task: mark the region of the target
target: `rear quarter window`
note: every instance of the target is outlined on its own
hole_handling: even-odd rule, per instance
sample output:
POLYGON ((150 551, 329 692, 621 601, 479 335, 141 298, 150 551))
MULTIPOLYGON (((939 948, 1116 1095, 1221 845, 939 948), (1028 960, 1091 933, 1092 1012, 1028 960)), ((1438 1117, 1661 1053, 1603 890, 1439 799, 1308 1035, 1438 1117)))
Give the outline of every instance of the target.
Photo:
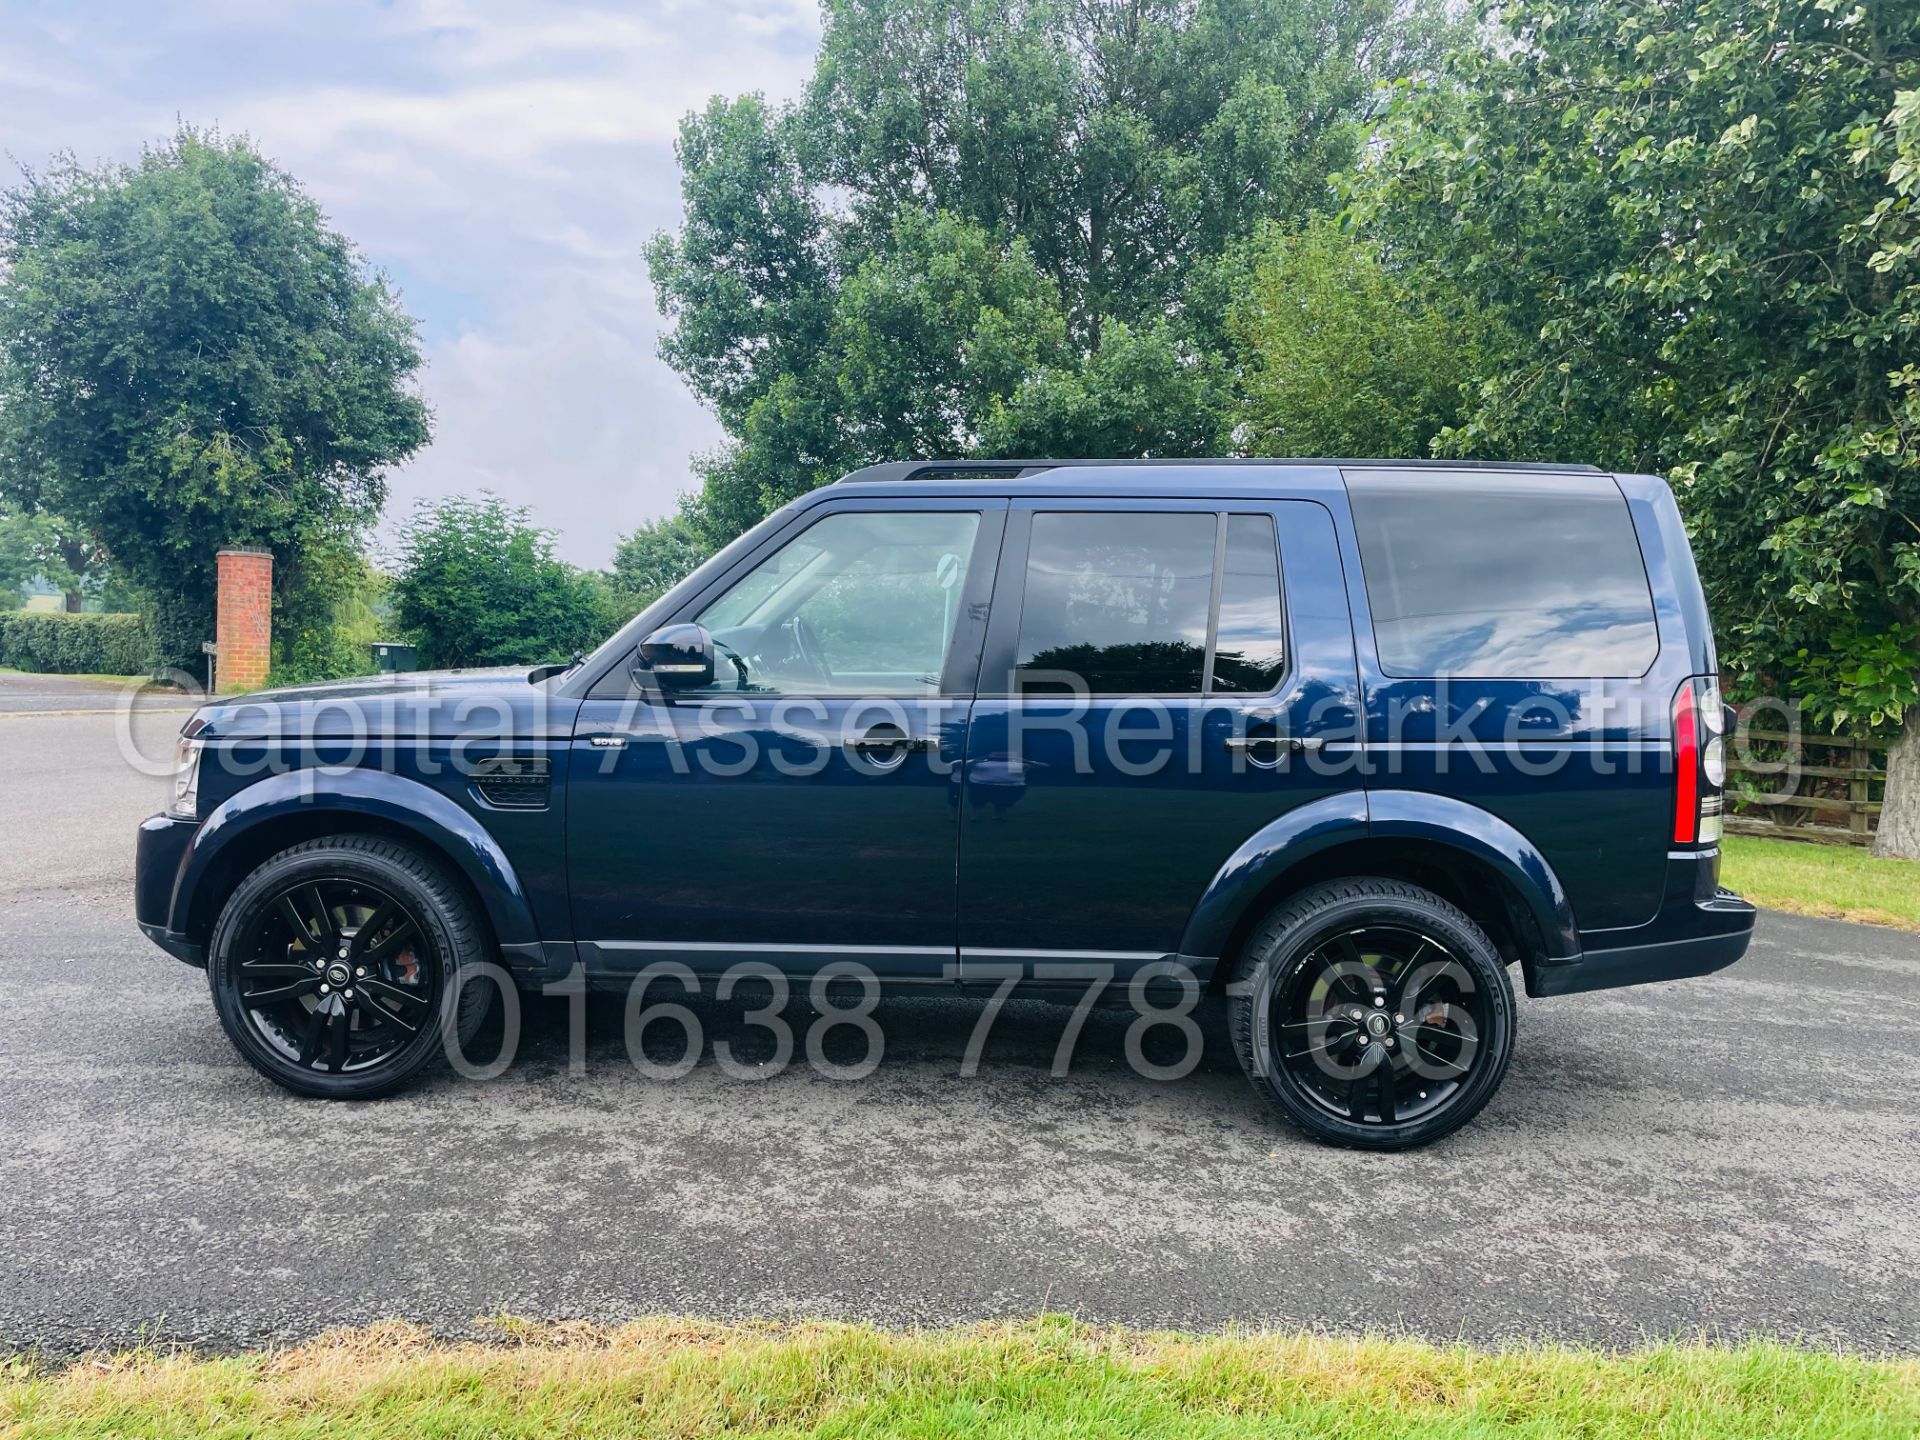
POLYGON ((1394 677, 1626 677, 1644 674, 1656 658, 1658 642, 1652 599, 1636 534, 1624 498, 1610 477, 1595 475, 1512 475, 1469 472, 1348 471, 1346 476, 1381 669, 1394 677))

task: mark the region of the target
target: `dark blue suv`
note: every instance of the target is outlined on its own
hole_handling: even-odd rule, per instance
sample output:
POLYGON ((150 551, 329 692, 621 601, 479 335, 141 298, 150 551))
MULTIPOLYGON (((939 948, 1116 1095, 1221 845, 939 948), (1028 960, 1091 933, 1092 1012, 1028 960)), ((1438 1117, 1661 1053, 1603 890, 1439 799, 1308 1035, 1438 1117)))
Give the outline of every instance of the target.
POLYGON ((496 998, 570 977, 603 988, 672 978, 685 988, 834 983, 1132 1001, 1149 1023, 1183 1027, 1205 993, 1224 994, 1237 1055, 1260 1095, 1316 1137, 1384 1150, 1422 1143, 1465 1123, 1498 1088, 1515 1038, 1512 967, 1534 997, 1706 974, 1742 956, 1755 911, 1716 884, 1726 724, 1708 615, 1678 511, 1663 481, 1578 467, 1321 461, 1157 462, 1009 461, 875 465, 791 503, 716 555, 592 654, 568 667, 393 676, 209 702, 184 727, 174 804, 140 829, 136 911, 152 940, 207 972, 222 1024, 253 1066, 299 1093, 350 1098, 388 1091, 470 1036, 496 998))

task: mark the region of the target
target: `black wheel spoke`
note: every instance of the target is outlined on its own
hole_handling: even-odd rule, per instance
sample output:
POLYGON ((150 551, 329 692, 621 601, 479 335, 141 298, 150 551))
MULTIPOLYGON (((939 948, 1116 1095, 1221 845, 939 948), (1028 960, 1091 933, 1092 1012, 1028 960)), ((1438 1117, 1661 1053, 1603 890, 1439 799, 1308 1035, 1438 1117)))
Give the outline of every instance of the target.
POLYGON ((262 958, 241 963, 240 970, 247 975, 300 974, 310 974, 314 972, 311 962, 292 959, 262 958))
POLYGON ((334 1011, 328 1029, 328 1057, 327 1068, 336 1073, 342 1069, 347 1059, 348 1051, 350 1019, 345 1006, 340 1004, 334 1011))
POLYGON ((1296 1052, 1287 1053, 1282 1057, 1288 1060, 1297 1060, 1318 1053, 1324 1052, 1339 1042, 1337 1038, 1329 1038, 1321 1043, 1296 1052))
MULTIPOLYGON (((321 983, 320 977, 309 971, 291 983, 272 988, 245 993, 242 998, 249 1007, 258 1007, 282 1003, 316 991, 321 983)), ((304 971, 306 967, 293 967, 304 971)))
POLYGON ((1424 977, 1419 977, 1417 973, 1427 950, 1432 947, 1423 936, 1413 953, 1400 969, 1396 978, 1396 993, 1392 1001, 1396 1008, 1403 1009, 1410 1008, 1419 992, 1442 972, 1436 970, 1428 972, 1424 977))
POLYGON ((417 929, 409 919, 400 924, 376 946, 367 950, 361 958, 372 963, 384 963, 399 954, 417 935, 417 929))
POLYGON ((371 1018, 378 1024, 394 1026, 409 1035, 418 1034, 418 1025, 407 1020, 393 1010, 381 1004, 370 994, 363 994, 360 998, 360 1008, 363 1014, 371 1018))
POLYGON ((1394 1064, 1388 1059, 1377 1066, 1375 1073, 1377 1078, 1376 1093, 1380 1122, 1385 1125, 1395 1123, 1397 1118, 1395 1099, 1396 1076, 1394 1064))
POLYGON ((331 911, 318 885, 312 884, 305 887, 304 895, 314 914, 314 924, 313 937, 315 944, 323 950, 331 951, 336 943, 337 929, 331 911))
POLYGON ((354 958, 364 953, 377 935, 401 913, 398 903, 389 899, 376 908, 370 916, 358 926, 350 944, 350 958, 354 958))
POLYGON ((325 1007, 316 1007, 307 1017, 298 1052, 298 1063, 302 1066, 309 1066, 318 1054, 324 1036, 327 1016, 325 1007))
POLYGON ((320 943, 306 921, 299 912, 290 895, 282 895, 277 902, 278 911, 293 931, 296 939, 308 950, 317 950, 320 943))
POLYGON ((425 1009, 430 1005, 429 997, 414 992, 404 987, 394 985, 385 981, 368 977, 358 982, 366 992, 425 1009))

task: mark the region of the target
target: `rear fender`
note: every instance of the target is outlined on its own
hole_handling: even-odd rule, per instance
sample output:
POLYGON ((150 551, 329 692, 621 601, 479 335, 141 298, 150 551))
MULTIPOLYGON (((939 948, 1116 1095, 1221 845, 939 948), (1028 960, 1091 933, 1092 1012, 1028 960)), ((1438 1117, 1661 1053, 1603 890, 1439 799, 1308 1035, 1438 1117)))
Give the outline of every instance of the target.
POLYGON ((1420 791, 1392 789, 1369 791, 1369 834, 1376 839, 1422 841, 1456 850, 1480 860, 1507 881, 1532 916, 1544 947, 1540 958, 1548 963, 1575 961, 1582 955, 1574 914, 1563 885, 1538 848, 1509 823, 1487 811, 1457 799, 1420 791))
POLYGON ((1183 957, 1217 960, 1246 910, 1282 874, 1310 856, 1334 845, 1367 838, 1368 800, 1364 791, 1355 790, 1324 797, 1287 812, 1248 838, 1219 869, 1190 916, 1180 947, 1183 957))
POLYGON ((1550 966, 1578 961, 1581 951, 1573 913, 1564 888, 1541 852, 1511 825, 1486 811, 1450 798, 1410 790, 1349 791, 1318 800, 1281 816, 1245 841, 1219 870, 1190 916, 1180 951, 1189 962, 1207 966, 1220 959, 1247 910, 1291 871, 1319 852, 1357 841, 1406 841, 1448 850, 1481 863, 1504 880, 1529 914, 1541 939, 1542 954, 1522 956, 1530 985, 1535 964, 1550 966))

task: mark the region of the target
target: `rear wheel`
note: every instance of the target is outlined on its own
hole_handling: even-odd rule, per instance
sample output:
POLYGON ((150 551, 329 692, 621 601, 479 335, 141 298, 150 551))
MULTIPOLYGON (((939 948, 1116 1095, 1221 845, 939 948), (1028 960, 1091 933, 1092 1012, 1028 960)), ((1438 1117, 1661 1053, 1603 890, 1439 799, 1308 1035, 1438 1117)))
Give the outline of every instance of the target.
POLYGON ((1278 909, 1248 943, 1230 986, 1230 1024, 1237 1054, 1256 1090, 1300 1128, 1323 1141, 1362 1148, 1392 1151, 1427 1144, 1466 1123, 1491 1099, 1505 1074, 1514 1042, 1515 1008, 1511 983, 1492 943, 1464 913, 1431 892, 1400 881, 1368 878, 1329 883, 1307 890, 1278 909))
POLYGON ((439 1055, 449 1023, 465 1043, 480 1026, 492 998, 493 986, 470 971, 489 954, 484 931, 462 887, 437 865, 406 845, 373 836, 339 836, 296 845, 272 857, 243 880, 223 908, 209 947, 208 979, 222 1026, 243 1056, 268 1078, 297 1093, 334 1098, 371 1098, 401 1086, 439 1055))

